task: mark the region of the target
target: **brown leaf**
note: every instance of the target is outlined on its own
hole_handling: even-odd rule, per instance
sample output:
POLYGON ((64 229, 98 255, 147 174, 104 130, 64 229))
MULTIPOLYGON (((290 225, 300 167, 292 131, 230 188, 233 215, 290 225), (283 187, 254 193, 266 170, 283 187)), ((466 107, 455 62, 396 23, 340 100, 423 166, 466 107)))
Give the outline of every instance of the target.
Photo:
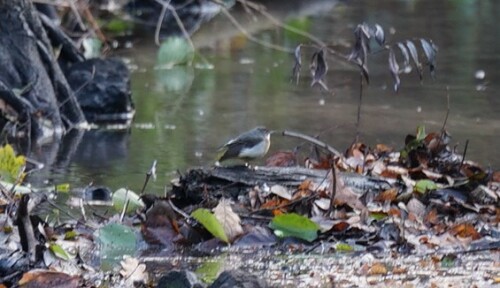
POLYGON ((146 219, 141 227, 141 231, 146 242, 154 244, 160 244, 168 246, 172 245, 175 237, 179 235, 179 227, 176 218, 177 216, 168 202, 162 199, 158 199, 153 203, 151 208, 146 213, 146 219))
POLYGON ((338 223, 334 225, 333 224, 332 230, 336 232, 341 232, 346 230, 350 226, 349 223, 343 221, 338 223))
POLYGON ((404 267, 397 266, 392 269, 392 273, 395 274, 407 274, 408 272, 408 268, 404 267))
POLYGON ((425 218, 425 222, 427 223, 434 224, 434 225, 439 223, 440 222, 438 217, 438 213, 436 208, 434 208, 428 212, 425 218))
POLYGON ((460 236, 458 237, 466 238, 470 237, 473 240, 477 240, 483 237, 476 231, 475 227, 470 224, 466 223, 456 225, 449 231, 451 235, 460 236))
POLYGON ((54 272, 47 270, 31 270, 31 271, 24 273, 18 284, 20 287, 27 288, 45 287, 56 288, 70 288, 74 287, 76 288, 80 287, 80 281, 79 277, 75 276, 71 276, 67 274, 59 272, 54 272))
POLYGON ((297 154, 291 151, 280 151, 276 153, 267 158, 266 162, 266 166, 269 167, 292 167, 297 165, 297 154))
POLYGON ((378 262, 379 263, 375 263, 369 268, 368 273, 368 275, 384 275, 388 273, 388 270, 385 264, 378 262))
POLYGON ((385 202, 387 201, 390 202, 394 201, 396 199, 398 192, 396 188, 391 188, 387 190, 386 190, 379 194, 377 196, 375 199, 376 201, 385 202))
POLYGON ((391 147, 384 144, 377 144, 374 152, 378 155, 382 154, 391 153, 394 149, 391 147))
POLYGON ((493 171, 492 180, 494 182, 499 182, 500 184, 500 171, 495 171, 494 173, 493 171))
POLYGON ((394 216, 401 217, 401 213, 400 209, 393 207, 391 207, 388 212, 387 214, 390 216, 394 216))
POLYGON ((310 190, 310 187, 312 183, 312 181, 308 179, 305 180, 299 185, 298 190, 302 191, 306 190, 306 191, 310 190))
MULTIPOLYGON (((345 185, 343 180, 339 177, 335 177, 337 180, 336 186, 336 191, 334 199, 334 203, 338 206, 346 204, 352 208, 360 211, 366 208, 363 204, 359 199, 359 195, 354 192, 351 188, 345 185)), ((329 181, 330 179, 330 185, 332 185, 333 178, 330 172, 329 181)))

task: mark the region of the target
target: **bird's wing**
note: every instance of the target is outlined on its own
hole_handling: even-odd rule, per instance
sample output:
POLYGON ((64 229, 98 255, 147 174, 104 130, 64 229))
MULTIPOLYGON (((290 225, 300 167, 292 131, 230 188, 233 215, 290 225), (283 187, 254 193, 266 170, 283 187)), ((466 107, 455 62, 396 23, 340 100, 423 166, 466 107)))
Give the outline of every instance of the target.
POLYGON ((231 140, 219 149, 220 153, 218 155, 218 161, 223 161, 227 159, 234 158, 238 157, 240 151, 245 148, 249 148, 253 147, 262 141, 264 139, 257 137, 248 137, 244 138, 239 136, 238 138, 231 140))

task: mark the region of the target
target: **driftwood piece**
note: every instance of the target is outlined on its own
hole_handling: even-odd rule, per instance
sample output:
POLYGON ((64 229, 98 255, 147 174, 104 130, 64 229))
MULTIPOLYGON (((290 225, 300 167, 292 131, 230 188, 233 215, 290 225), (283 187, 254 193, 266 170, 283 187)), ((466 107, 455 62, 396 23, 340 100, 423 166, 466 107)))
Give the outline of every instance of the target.
MULTIPOLYGON (((318 170, 299 167, 259 167, 231 166, 229 167, 205 167, 188 170, 186 174, 182 175, 173 189, 177 204, 181 206, 198 203, 203 199, 203 195, 209 194, 215 197, 237 197, 242 193, 253 187, 266 185, 270 187, 274 185, 281 185, 287 187, 296 187, 306 180, 309 180, 318 185, 326 185, 331 178, 327 175, 329 170, 318 170)), ((382 191, 390 188, 394 186, 394 180, 363 176, 358 174, 350 173, 339 173, 338 178, 347 186, 360 195, 370 190, 375 190, 382 191)))
MULTIPOLYGON (((210 170, 206 170, 211 177, 222 179, 230 182, 243 184, 247 186, 253 186, 265 184, 269 186, 277 184, 291 187, 300 185, 304 180, 310 180, 319 185, 326 181, 329 170, 310 169, 302 167, 262 167, 248 168, 244 166, 236 166, 234 167, 216 167, 210 170)), ((359 191, 388 189, 391 185, 386 179, 367 177, 353 173, 341 173, 339 174, 345 185, 359 191)))

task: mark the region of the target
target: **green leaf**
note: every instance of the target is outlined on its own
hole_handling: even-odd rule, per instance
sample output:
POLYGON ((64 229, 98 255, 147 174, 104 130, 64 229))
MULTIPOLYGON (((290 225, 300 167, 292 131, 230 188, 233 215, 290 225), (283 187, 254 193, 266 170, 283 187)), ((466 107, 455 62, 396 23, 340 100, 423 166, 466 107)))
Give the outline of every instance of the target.
POLYGON ((441 267, 444 268, 452 268, 457 266, 456 260, 457 262, 457 257, 453 255, 445 255, 441 260, 441 267))
POLYGON ((378 221, 385 219, 388 216, 387 213, 381 212, 371 212, 370 215, 370 217, 378 221))
POLYGON ((57 257, 64 260, 69 260, 70 258, 69 254, 59 245, 54 243, 51 243, 49 246, 50 251, 57 257))
POLYGON ((182 65, 186 64, 190 65, 194 57, 194 49, 185 38, 181 37, 168 37, 161 45, 158 54, 158 65, 164 68, 170 68, 176 65, 182 65))
POLYGON ((424 125, 419 125, 417 128, 417 132, 416 139, 417 141, 421 141, 425 139, 426 136, 425 127, 424 125))
POLYGON ((127 200, 128 199, 129 200, 129 204, 126 212, 129 213, 133 212, 140 208, 142 208, 145 206, 143 202, 137 194, 132 191, 128 189, 122 188, 119 189, 113 193, 112 198, 113 207, 118 211, 122 211, 127 200))
POLYGON ((100 228, 97 232, 97 235, 100 245, 101 269, 105 271, 110 271, 122 259, 124 255, 134 255, 136 251, 136 236, 132 228, 121 224, 113 223, 100 228))
POLYGON ((414 191, 424 194, 429 191, 432 190, 434 190, 438 188, 435 182, 426 179, 424 180, 420 180, 416 182, 414 189, 414 191))
POLYGON ((350 252, 354 251, 354 249, 351 245, 344 243, 340 242, 335 245, 335 250, 339 252, 350 252))
POLYGON ((57 184, 55 188, 57 192, 66 193, 68 193, 70 189, 70 184, 68 183, 63 183, 61 184, 57 184))
POLYGON ((64 240, 75 240, 78 235, 78 233, 74 230, 69 230, 71 231, 67 231, 64 235, 64 240))
MULTIPOLYGON (((300 18, 293 18, 285 22, 286 25, 291 28, 297 30, 301 31, 306 32, 310 31, 313 23, 312 22, 312 18, 310 17, 302 17, 300 18)), ((287 29, 285 29, 285 35, 289 41, 302 42, 306 42, 307 37, 304 36, 291 31, 287 29)))
POLYGON ((224 231, 222 224, 218 221, 214 214, 208 210, 203 208, 200 208, 192 212, 191 216, 204 226, 213 236, 227 243, 229 243, 227 236, 224 231))
POLYGON ((126 21, 122 19, 115 18, 110 21, 106 24, 104 25, 103 29, 115 33, 122 33, 127 31, 133 28, 133 23, 131 22, 126 21))
POLYGON ((280 237, 285 237, 290 236, 302 239, 311 242, 315 240, 318 235, 319 225, 312 221, 306 217, 293 213, 289 214, 282 214, 274 217, 269 226, 270 228, 274 230, 275 234, 280 237))
POLYGON ((25 176, 24 169, 26 162, 26 158, 23 156, 16 156, 13 147, 8 144, 0 148, 0 178, 5 181, 12 183, 16 182, 21 183, 25 176))
POLYGON ((210 283, 214 282, 216 278, 217 278, 221 271, 223 258, 214 259, 216 258, 212 259, 208 259, 197 268, 194 273, 205 283, 210 283))

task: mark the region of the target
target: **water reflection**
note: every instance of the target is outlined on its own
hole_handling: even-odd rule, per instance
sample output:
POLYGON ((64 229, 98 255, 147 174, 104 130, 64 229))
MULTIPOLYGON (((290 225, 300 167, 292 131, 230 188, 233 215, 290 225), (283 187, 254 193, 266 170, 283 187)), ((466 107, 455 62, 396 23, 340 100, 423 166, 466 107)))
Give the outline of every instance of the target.
MULTIPOLYGON (((137 109, 135 124, 130 131, 90 132, 84 136, 72 162, 65 161, 65 169, 50 171, 66 181, 79 184, 91 181, 116 188, 126 186, 134 190, 140 190, 145 175, 154 159, 158 160, 158 180, 149 188, 159 194, 174 174, 189 167, 213 163, 216 148, 230 137, 258 125, 265 125, 272 129, 290 129, 313 135, 320 134, 322 139, 342 151, 354 140, 358 93, 358 71, 338 61, 331 61, 327 81, 333 92, 325 93, 309 87, 310 77, 305 68, 299 86, 290 85, 289 78, 293 64, 291 55, 265 48, 249 41, 221 15, 198 32, 193 39, 200 51, 214 66, 213 70, 197 69, 163 71, 154 69, 157 49, 152 44, 153 36, 147 37, 131 50, 123 51, 120 55, 129 58, 138 68, 133 72, 132 87, 137 109), (177 77, 180 73, 188 76, 177 77)), ((446 94, 448 85, 450 97, 450 114, 447 127, 453 137, 452 144, 462 150, 465 139, 470 139, 468 158, 498 168, 500 164, 500 152, 497 148, 500 143, 500 99, 496 94, 500 73, 498 69, 500 39, 490 32, 497 30, 495 18, 500 13, 500 1, 374 1, 365 0, 338 3, 334 1, 293 2, 304 3, 303 10, 275 1, 270 1, 270 12, 287 23, 307 30, 346 53, 353 38, 352 30, 359 22, 378 23, 391 32, 388 36, 390 42, 415 37, 432 38, 439 47, 437 81, 431 81, 427 73, 421 86, 417 74, 403 75, 400 93, 394 94, 385 54, 370 58, 371 85, 365 89, 361 122, 361 139, 371 146, 381 142, 400 148, 407 133, 413 133, 419 124, 425 124, 428 131, 439 130, 445 117, 447 107, 446 94), (485 71, 485 80, 475 80, 474 73, 480 69, 485 71), (476 91, 477 84, 483 84, 486 90, 476 91)), ((305 39, 273 27, 271 21, 260 19, 256 22, 246 14, 236 11, 237 18, 244 22, 244 27, 258 38, 292 48, 305 39)), ((274 137, 271 152, 281 149, 291 149, 300 143, 295 140, 274 137)))

